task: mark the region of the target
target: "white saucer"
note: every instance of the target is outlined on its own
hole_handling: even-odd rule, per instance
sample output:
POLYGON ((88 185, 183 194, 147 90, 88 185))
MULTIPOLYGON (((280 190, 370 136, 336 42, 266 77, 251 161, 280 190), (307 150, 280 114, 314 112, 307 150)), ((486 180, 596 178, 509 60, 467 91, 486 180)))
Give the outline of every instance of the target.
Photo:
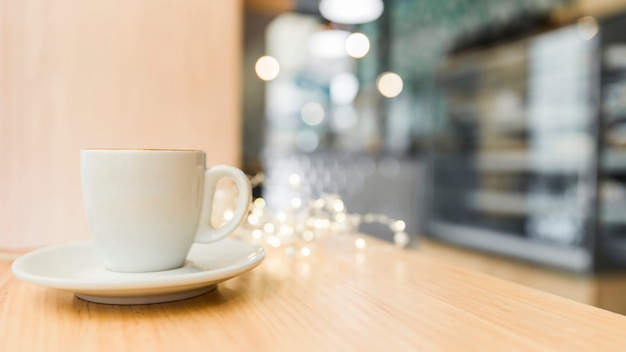
POLYGON ((79 298, 97 303, 129 305, 159 303, 180 300, 200 295, 210 291, 215 288, 218 283, 234 277, 254 268, 262 262, 266 253, 264 249, 256 245, 227 238, 210 244, 194 244, 188 256, 186 264, 183 268, 166 271, 146 273, 122 273, 109 271, 105 268, 103 261, 92 240, 77 241, 66 244, 49 247, 25 254, 14 261, 12 269, 15 276, 24 281, 43 286, 73 292, 79 298))

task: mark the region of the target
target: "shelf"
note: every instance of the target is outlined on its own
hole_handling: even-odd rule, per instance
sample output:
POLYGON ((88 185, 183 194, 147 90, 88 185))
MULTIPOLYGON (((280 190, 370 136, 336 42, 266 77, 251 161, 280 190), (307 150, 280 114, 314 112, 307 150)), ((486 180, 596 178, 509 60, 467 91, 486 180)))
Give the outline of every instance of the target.
POLYGON ((604 115, 604 123, 605 127, 611 128, 613 127, 609 125, 616 123, 621 124, 626 122, 626 108, 617 112, 605 112, 604 115))
MULTIPOLYGON (((577 174, 585 171, 590 167, 589 162, 586 157, 568 154, 569 155, 547 155, 544 153, 531 153, 524 150, 518 151, 484 151, 479 153, 476 157, 476 168, 481 171, 504 172, 532 172, 548 174, 559 173, 568 173, 577 174)), ((626 154, 625 156, 625 164, 626 166, 626 154)))
POLYGON ((602 209, 600 216, 600 222, 604 224, 611 225, 626 225, 626 208, 622 208, 618 209, 602 209))
POLYGON ((555 209, 561 211, 569 209, 576 210, 575 201, 563 196, 556 196, 548 194, 536 194, 492 191, 475 191, 470 193, 470 203, 473 208, 486 212, 511 215, 525 216, 529 214, 545 212, 555 209))
POLYGON ((626 185, 618 181, 604 181, 600 186, 601 202, 599 208, 599 218, 601 223, 609 225, 626 225, 626 185))
POLYGON ((496 119, 492 118, 489 120, 489 124, 485 125, 481 127, 481 132, 484 134, 496 135, 508 133, 524 132, 528 131, 527 123, 524 118, 518 117, 524 114, 522 112, 516 116, 512 114, 504 118, 500 118, 496 119))
POLYGON ((626 150, 623 150, 611 148, 606 150, 602 154, 600 161, 601 163, 601 167, 606 171, 626 171, 626 150))
POLYGON ((626 68, 606 68, 605 66, 601 79, 601 84, 611 84, 617 82, 621 82, 625 80, 626 80, 626 68))

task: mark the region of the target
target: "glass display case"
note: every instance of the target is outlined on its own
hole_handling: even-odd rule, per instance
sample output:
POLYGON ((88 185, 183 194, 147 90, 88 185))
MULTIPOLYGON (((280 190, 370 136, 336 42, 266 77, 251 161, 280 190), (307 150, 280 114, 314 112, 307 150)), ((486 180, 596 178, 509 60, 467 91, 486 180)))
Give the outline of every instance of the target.
MULTIPOLYGON (((443 114, 429 153, 431 176, 431 213, 427 216, 427 234, 457 244, 508 255, 577 272, 587 272, 597 268, 598 215, 599 139, 599 100, 602 44, 600 32, 578 25, 571 25, 500 44, 450 55, 439 67, 438 77, 443 103, 443 114)), ((614 225, 626 231, 626 217, 607 211, 603 214, 623 221, 614 225)), ((609 157, 608 163, 619 162, 609 157)))
POLYGON ((598 238, 599 265, 626 267, 626 30, 626 15, 621 15, 602 21, 601 45, 602 71, 600 85, 601 90, 600 148, 599 169, 598 238))

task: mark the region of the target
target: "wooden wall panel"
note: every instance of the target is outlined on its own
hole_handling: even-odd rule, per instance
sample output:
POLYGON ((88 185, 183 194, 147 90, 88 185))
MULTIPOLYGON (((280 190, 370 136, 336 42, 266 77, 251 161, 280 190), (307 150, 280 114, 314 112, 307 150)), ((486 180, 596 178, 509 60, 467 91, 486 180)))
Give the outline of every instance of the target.
POLYGON ((297 6, 297 0, 245 0, 244 5, 247 11, 249 11, 270 16, 275 16, 286 12, 290 12, 296 10, 297 6))
POLYGON ((242 20, 242 1, 190 0, 83 1, 75 0, 0 0, 0 248, 39 246, 89 236, 81 202, 79 171, 79 149, 101 147, 124 148, 181 148, 206 150, 208 163, 226 163, 239 165, 241 151, 240 72, 242 20))
POLYGON ((599 18, 610 16, 614 14, 626 11, 626 0, 572 0, 574 1, 568 2, 553 12, 552 19, 558 24, 566 24, 571 23, 583 16, 593 16, 599 18))

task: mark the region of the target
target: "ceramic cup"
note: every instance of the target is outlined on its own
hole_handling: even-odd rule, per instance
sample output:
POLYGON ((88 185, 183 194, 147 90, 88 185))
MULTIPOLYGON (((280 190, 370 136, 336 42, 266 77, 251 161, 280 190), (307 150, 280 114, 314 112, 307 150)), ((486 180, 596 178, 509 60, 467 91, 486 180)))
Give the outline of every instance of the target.
POLYGON ((188 150, 81 150, 81 176, 84 205, 89 226, 97 248, 103 255, 107 270, 123 272, 149 272, 173 269, 183 266, 193 242, 207 243, 219 240, 230 234, 241 224, 247 213, 251 198, 251 187, 247 176, 240 170, 231 166, 221 165, 205 168, 205 152, 188 150), (226 223, 218 227, 211 225, 212 208, 217 182, 224 177, 233 179, 238 189, 238 198, 234 216, 226 223))

